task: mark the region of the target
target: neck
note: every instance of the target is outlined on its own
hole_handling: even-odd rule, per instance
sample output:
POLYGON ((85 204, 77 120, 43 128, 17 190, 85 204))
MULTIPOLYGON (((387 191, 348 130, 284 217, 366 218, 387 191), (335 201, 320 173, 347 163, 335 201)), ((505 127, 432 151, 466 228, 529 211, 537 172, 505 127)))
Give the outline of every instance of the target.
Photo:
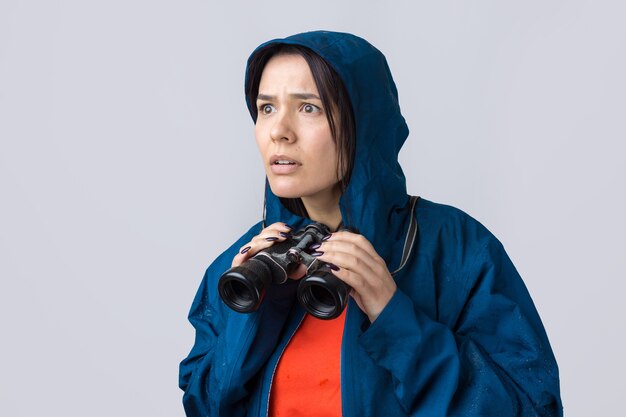
POLYGON ((321 223, 329 227, 330 231, 336 231, 342 220, 341 212, 339 206, 339 199, 341 194, 338 188, 333 190, 333 192, 323 196, 300 197, 303 203, 311 220, 321 223))

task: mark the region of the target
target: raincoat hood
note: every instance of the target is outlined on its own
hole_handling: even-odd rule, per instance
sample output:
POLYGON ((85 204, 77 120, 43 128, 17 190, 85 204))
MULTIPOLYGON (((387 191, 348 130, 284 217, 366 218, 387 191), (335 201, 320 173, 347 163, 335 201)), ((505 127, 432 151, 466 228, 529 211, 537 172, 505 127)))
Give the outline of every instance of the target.
MULTIPOLYGON (((350 181, 346 190, 340 199, 340 208, 344 225, 354 228, 369 240, 392 271, 399 263, 410 212, 409 197, 406 192, 405 177, 398 161, 398 154, 408 135, 408 127, 400 111, 397 90, 384 55, 367 41, 351 34, 325 31, 314 31, 295 35, 282 39, 275 39, 262 44, 253 52, 248 60, 245 83, 246 95, 250 89, 249 66, 255 54, 268 46, 276 44, 292 44, 309 48, 323 58, 338 74, 343 81, 351 101, 356 128, 356 141, 355 158, 350 181)), ((298 228, 311 221, 294 214, 285 207, 267 185, 265 200, 265 225, 280 221, 298 228)), ((254 108, 256 103, 247 102, 251 115, 254 108)))

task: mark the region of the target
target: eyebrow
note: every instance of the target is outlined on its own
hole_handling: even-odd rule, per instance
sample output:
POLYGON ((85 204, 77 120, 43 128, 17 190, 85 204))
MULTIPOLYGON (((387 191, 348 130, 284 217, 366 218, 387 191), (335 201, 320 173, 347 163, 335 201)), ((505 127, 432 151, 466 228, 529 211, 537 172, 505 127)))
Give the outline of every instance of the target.
MULTIPOLYGON (((312 99, 322 100, 317 95, 310 93, 294 93, 287 95, 292 98, 307 100, 312 99)), ((275 96, 263 94, 258 94, 257 99, 258 100, 271 101, 275 101, 277 97, 275 96)))

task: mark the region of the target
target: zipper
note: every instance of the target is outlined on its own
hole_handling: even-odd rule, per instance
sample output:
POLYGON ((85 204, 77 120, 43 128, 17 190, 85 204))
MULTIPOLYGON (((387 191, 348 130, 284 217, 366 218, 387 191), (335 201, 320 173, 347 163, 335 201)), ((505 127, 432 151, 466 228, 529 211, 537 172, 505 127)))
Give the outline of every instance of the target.
POLYGON ((270 398, 271 394, 271 390, 276 370, 284 352, 295 334, 300 327, 307 314, 303 315, 294 331, 290 336, 287 342, 282 349, 274 366, 270 380, 269 388, 268 392, 267 401, 266 413, 266 417, 269 417, 270 398))
POLYGON ((341 407, 342 417, 349 415, 345 413, 346 405, 345 407, 346 399, 344 387, 348 388, 348 384, 343 384, 344 374, 344 345, 345 347, 344 340, 346 334, 348 326, 348 320, 350 312, 350 298, 346 306, 346 314, 344 320, 344 325, 342 334, 342 338, 340 352, 340 385, 341 403, 341 407))

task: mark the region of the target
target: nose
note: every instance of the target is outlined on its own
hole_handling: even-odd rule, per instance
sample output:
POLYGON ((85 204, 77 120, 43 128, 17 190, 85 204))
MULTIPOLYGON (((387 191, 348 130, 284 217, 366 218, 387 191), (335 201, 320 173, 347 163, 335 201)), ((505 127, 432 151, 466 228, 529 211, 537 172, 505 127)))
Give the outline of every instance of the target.
POLYGON ((294 142, 296 138, 292 123, 291 116, 286 112, 277 112, 274 117, 274 123, 271 128, 270 132, 270 136, 273 141, 281 141, 294 142))

